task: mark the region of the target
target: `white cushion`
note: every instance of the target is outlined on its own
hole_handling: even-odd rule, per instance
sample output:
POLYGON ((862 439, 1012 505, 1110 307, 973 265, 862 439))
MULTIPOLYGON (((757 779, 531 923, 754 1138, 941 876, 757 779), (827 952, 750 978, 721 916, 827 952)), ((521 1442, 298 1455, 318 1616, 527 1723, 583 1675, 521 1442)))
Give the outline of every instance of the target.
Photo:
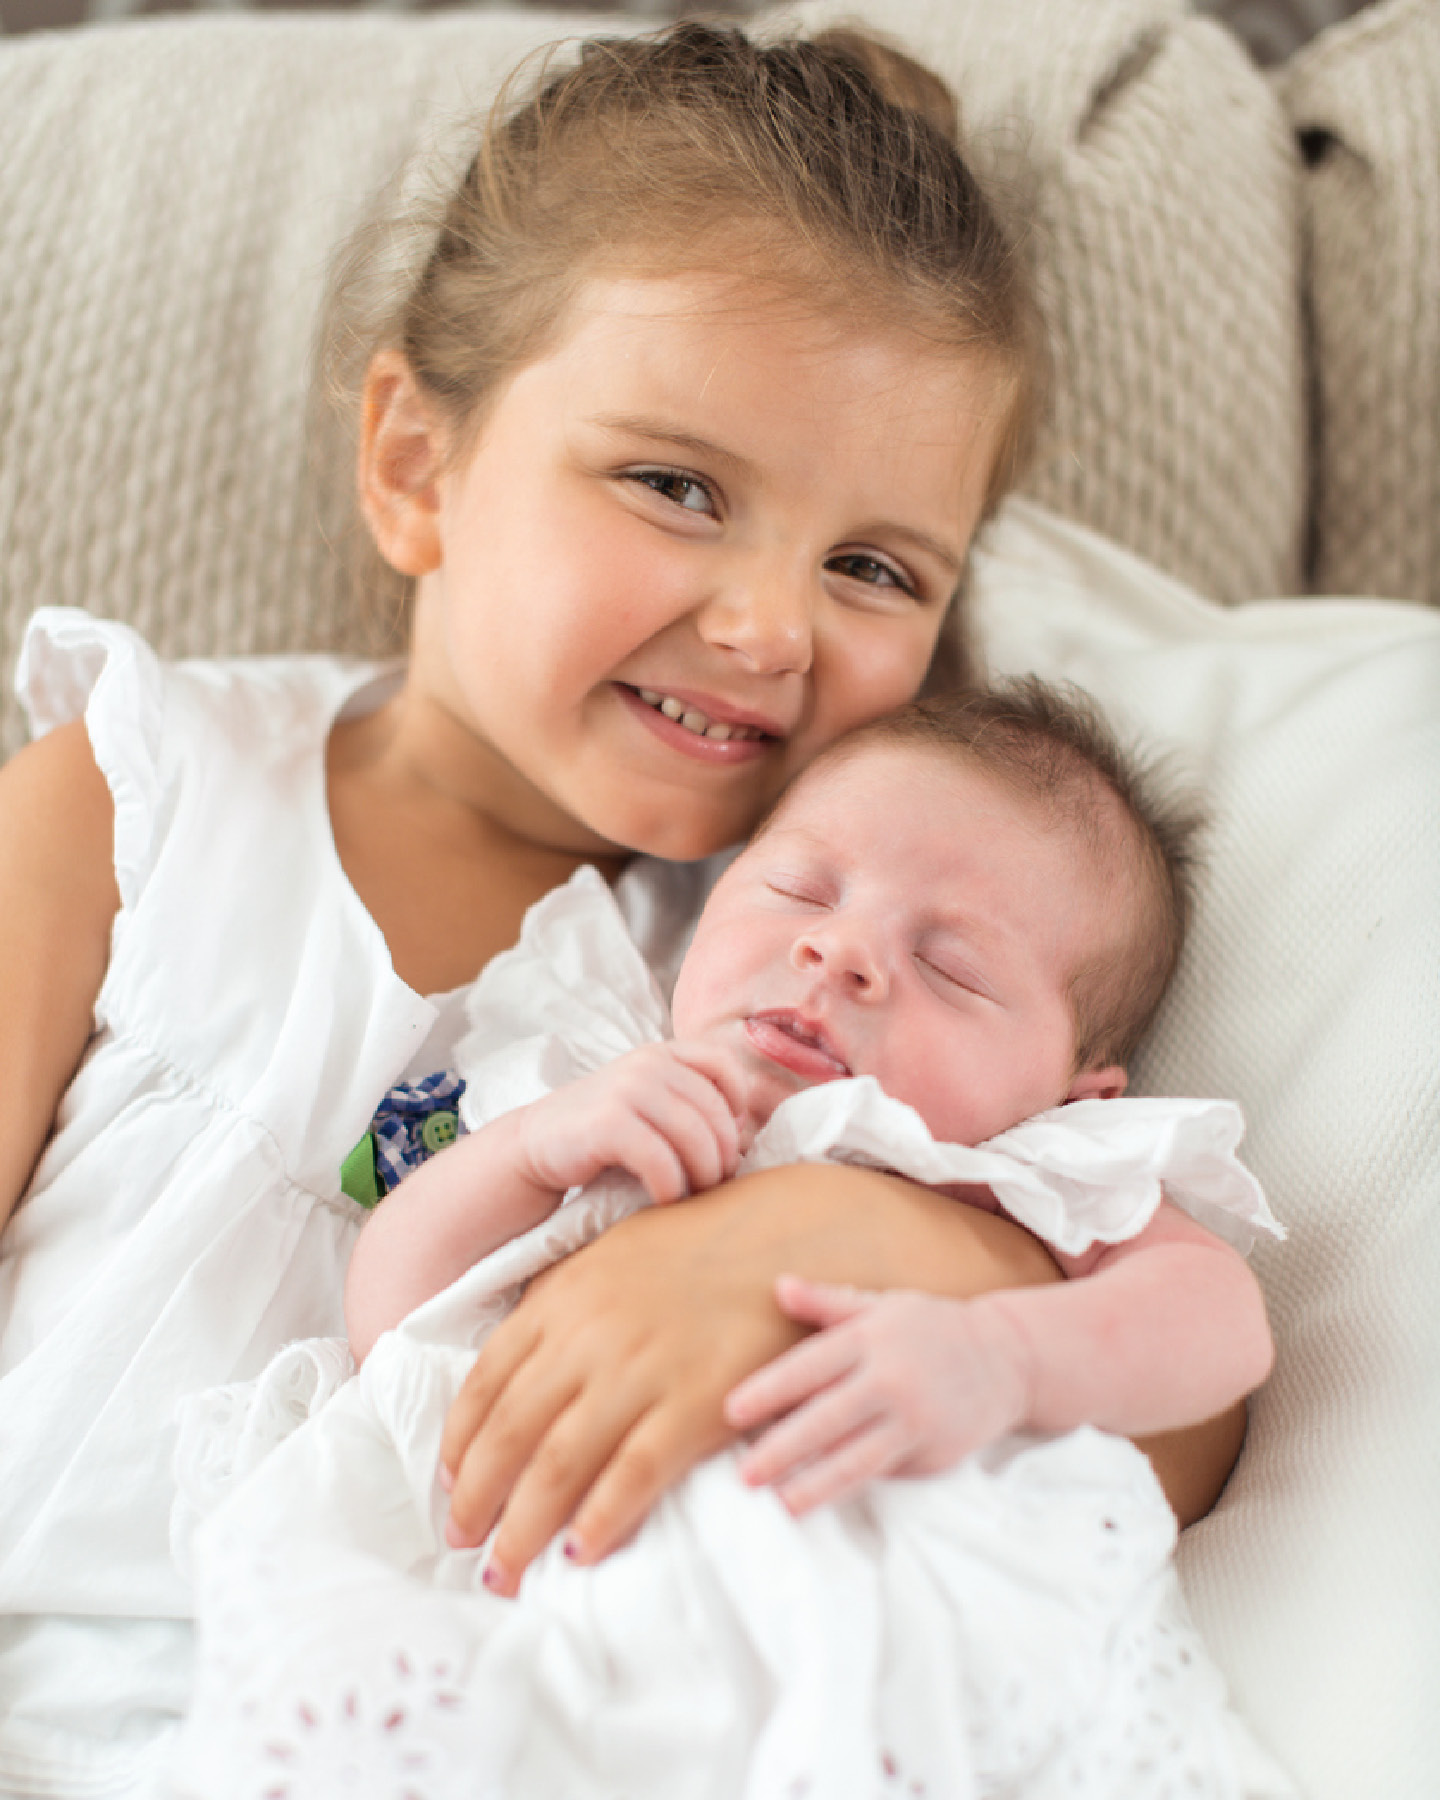
POLYGON ((1250 1121, 1243 1151, 1292 1238, 1255 1251, 1278 1342, 1277 1371, 1253 1403, 1249 1442, 1217 1511, 1184 1538, 1181 1569, 1199 1621, 1253 1726, 1314 1800, 1426 1800, 1440 1792, 1440 1123, 1440 615, 1407 605, 1333 600, 1263 602, 1223 611, 1117 548, 1024 502, 1011 502, 977 553, 973 590, 982 643, 993 668, 1073 678, 1150 744, 1177 745, 1214 806, 1214 826, 1194 931, 1176 985, 1134 1070, 1140 1091, 1236 1097, 1250 1121))

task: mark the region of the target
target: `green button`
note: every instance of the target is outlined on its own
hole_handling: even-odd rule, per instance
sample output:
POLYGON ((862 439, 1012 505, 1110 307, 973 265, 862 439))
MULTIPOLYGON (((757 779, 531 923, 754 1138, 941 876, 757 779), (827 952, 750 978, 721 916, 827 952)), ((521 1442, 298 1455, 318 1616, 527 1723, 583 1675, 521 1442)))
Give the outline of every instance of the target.
POLYGON ((452 1144, 458 1135, 459 1123, 457 1114, 453 1110, 443 1109, 435 1112, 426 1118, 421 1128, 421 1140, 427 1150, 432 1153, 437 1152, 452 1144))

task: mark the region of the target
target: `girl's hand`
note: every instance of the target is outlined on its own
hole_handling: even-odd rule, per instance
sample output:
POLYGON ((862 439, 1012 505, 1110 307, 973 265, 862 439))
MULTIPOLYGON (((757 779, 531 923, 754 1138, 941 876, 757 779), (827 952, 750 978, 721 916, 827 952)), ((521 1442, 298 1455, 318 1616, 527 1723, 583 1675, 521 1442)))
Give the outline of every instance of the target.
POLYGON ((441 1449, 442 1478, 452 1487, 447 1539, 456 1546, 477 1544, 499 1523, 484 1577, 492 1592, 513 1594, 527 1565, 568 1522, 566 1553, 585 1564, 600 1559, 634 1532, 662 1491, 734 1436, 721 1411, 725 1393, 734 1382, 780 1354, 802 1334, 775 1309, 767 1279, 728 1238, 731 1188, 683 1206, 651 1209, 628 1218, 533 1281, 518 1308, 491 1336, 448 1416, 441 1449))
POLYGON ((605 1169, 622 1168, 636 1178, 653 1201, 664 1203, 713 1188, 733 1174, 750 1136, 745 1110, 746 1079, 735 1057, 711 1044, 674 1042, 645 1046, 531 1104, 518 1115, 518 1142, 525 1178, 558 1193, 588 1182, 605 1169))
POLYGON ((869 1170, 806 1165, 743 1178, 684 1206, 649 1209, 624 1221, 532 1283, 516 1310, 489 1340, 450 1412, 441 1446, 443 1477, 451 1483, 450 1542, 475 1545, 498 1525, 486 1578, 496 1593, 513 1593, 528 1562, 563 1528, 577 1562, 595 1562, 630 1536, 665 1489, 736 1435, 724 1412, 725 1396, 737 1383, 787 1350, 805 1331, 774 1304, 775 1278, 797 1265, 819 1279, 844 1280, 865 1271, 870 1281, 907 1285, 930 1278, 958 1295, 1034 1281, 1057 1281, 1060 1273, 1040 1245, 1014 1224, 869 1170))
POLYGON ((725 1403, 726 1419, 740 1431, 775 1420, 746 1454, 740 1467, 748 1484, 772 1486, 793 1515, 834 1500, 879 1477, 928 1475, 953 1466, 966 1454, 1021 1425, 1030 1408, 1026 1341, 982 1300, 967 1303, 916 1292, 879 1293, 817 1283, 787 1274, 776 1283, 777 1301, 787 1317, 820 1330, 732 1390, 725 1403))

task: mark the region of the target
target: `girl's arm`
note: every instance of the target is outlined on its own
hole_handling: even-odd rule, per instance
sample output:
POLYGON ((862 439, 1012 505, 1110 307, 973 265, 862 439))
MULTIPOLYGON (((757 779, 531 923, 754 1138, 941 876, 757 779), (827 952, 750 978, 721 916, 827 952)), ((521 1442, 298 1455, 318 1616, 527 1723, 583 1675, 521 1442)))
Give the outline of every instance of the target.
POLYGON ((59 1100, 77 1068, 93 1028, 94 1006, 108 965, 111 930, 120 902, 113 866, 113 802, 97 765, 82 721, 55 730, 15 755, 0 771, 0 1227, 8 1220, 26 1187, 50 1131, 59 1100))
MULTIPOLYGON (((744 1177, 682 1206, 648 1210, 625 1221, 533 1282, 517 1309, 488 1342, 451 1411, 442 1445, 443 1476, 452 1486, 451 1542, 476 1544, 498 1524, 486 1581, 499 1593, 512 1593, 529 1562, 563 1528, 577 1560, 595 1561, 628 1537, 668 1486, 737 1435, 723 1412, 728 1391, 805 1335, 774 1303, 775 1281, 788 1270, 822 1282, 930 1291, 964 1299, 996 1289, 1060 1284, 1061 1271, 1035 1238, 1008 1219, 971 1208, 892 1176, 854 1167, 803 1165, 744 1177)), ((1212 1420, 1142 1442, 1183 1525, 1212 1506, 1239 1453, 1246 1413, 1241 1402, 1212 1420)))
POLYGON ((1088 1423, 1125 1435, 1167 1432, 1210 1418, 1258 1386, 1269 1372, 1273 1351, 1260 1289, 1240 1255, 1167 1204, 1136 1240, 1059 1261, 1072 1279, 1062 1287, 994 1292, 964 1305, 915 1292, 869 1293, 783 1278, 776 1293, 786 1315, 821 1330, 741 1385, 727 1400, 727 1417, 740 1430, 771 1426, 746 1454, 743 1473, 755 1485, 773 1485, 792 1512, 800 1513, 880 1476, 934 1474, 1002 1434, 1022 1430, 1058 1432, 1088 1423))
POLYGON ((740 1155, 742 1079, 733 1059, 711 1046, 670 1042, 645 1046, 527 1106, 518 1108, 437 1154, 398 1186, 365 1224, 352 1255, 344 1293, 347 1330, 355 1362, 363 1362, 379 1336, 497 1247, 548 1218, 569 1188, 585 1184, 607 1168, 621 1168, 636 1178, 653 1201, 666 1202, 713 1186, 733 1172, 740 1155))
POLYGON ((487 1343, 447 1420, 441 1459, 452 1487, 451 1542, 476 1543, 500 1521, 487 1578, 497 1592, 513 1592, 527 1563, 568 1523, 576 1559, 594 1561, 624 1540, 673 1481, 736 1436, 722 1409, 728 1390, 796 1342, 804 1329, 783 1315, 773 1300, 776 1277, 793 1269, 819 1280, 929 1289, 963 1298, 1000 1286, 1061 1281, 1059 1269, 1034 1237, 1011 1222, 888 1175, 851 1167, 802 1165, 743 1177, 681 1206, 650 1209, 628 1219, 533 1282, 519 1306, 487 1343))

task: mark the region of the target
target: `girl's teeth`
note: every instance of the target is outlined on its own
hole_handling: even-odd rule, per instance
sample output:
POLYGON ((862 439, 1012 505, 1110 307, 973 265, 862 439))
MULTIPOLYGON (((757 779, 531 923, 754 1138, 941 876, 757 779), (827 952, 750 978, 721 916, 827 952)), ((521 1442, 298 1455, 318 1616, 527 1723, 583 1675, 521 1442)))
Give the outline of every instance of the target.
POLYGON ((680 700, 640 687, 637 692, 644 703, 661 711, 663 715, 694 733, 718 741, 761 736, 759 732, 742 726, 711 722, 706 714, 694 708, 687 708, 680 700))

